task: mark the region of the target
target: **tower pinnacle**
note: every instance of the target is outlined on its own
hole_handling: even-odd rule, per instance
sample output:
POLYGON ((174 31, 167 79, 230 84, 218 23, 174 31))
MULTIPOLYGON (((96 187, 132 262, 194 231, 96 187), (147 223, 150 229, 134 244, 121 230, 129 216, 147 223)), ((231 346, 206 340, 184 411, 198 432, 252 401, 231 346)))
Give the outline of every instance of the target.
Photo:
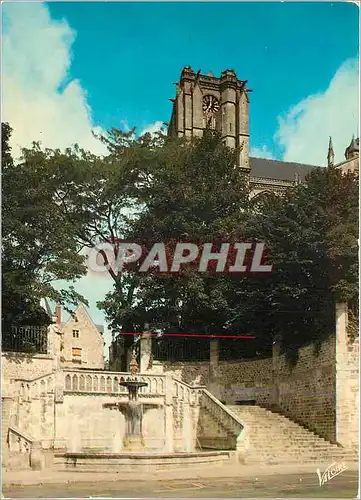
POLYGON ((333 166, 334 164, 334 152, 332 140, 331 136, 330 135, 329 142, 328 152, 327 156, 328 166, 333 166))

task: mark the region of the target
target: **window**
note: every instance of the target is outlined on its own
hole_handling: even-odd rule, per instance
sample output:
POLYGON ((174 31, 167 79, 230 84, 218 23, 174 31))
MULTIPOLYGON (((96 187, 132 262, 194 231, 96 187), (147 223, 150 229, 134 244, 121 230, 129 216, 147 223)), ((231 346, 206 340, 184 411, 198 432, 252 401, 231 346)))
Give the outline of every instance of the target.
POLYGON ((73 347, 72 350, 72 357, 79 358, 81 358, 82 349, 80 348, 73 347))
POLYGON ((79 330, 73 330, 73 338, 79 338, 79 330))

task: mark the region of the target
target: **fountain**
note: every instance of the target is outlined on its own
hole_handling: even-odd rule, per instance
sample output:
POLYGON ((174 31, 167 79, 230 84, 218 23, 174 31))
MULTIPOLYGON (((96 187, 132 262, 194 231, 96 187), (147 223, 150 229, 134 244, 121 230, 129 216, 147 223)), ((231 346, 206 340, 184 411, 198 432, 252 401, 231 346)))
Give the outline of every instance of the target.
MULTIPOLYGON (((128 400, 121 402, 103 403, 103 407, 119 411, 124 415, 126 425, 122 452, 117 451, 119 442, 115 444, 113 452, 105 451, 71 451, 56 453, 54 458, 61 464, 61 470, 79 470, 91 472, 134 471, 134 467, 149 472, 171 467, 177 468, 180 466, 193 468, 200 464, 206 465, 220 463, 231 460, 234 452, 224 450, 220 451, 200 450, 182 452, 151 450, 145 446, 143 432, 143 416, 148 409, 164 407, 164 402, 151 402, 145 398, 138 398, 139 388, 148 386, 147 382, 139 380, 138 376, 139 370, 135 351, 133 351, 129 367, 130 375, 126 381, 121 381, 120 385, 128 389, 128 400)), ((120 428, 118 436, 114 438, 120 440, 120 428)), ((167 439, 173 439, 172 435, 167 439)))
POLYGON ((159 405, 146 401, 139 401, 138 396, 139 388, 147 386, 148 383, 137 380, 137 375, 139 371, 135 350, 133 350, 132 357, 129 367, 130 368, 131 378, 126 381, 120 382, 120 385, 126 387, 128 390, 128 402, 106 403, 102 406, 106 408, 117 409, 122 412, 126 420, 126 430, 123 442, 124 448, 129 451, 139 451, 144 449, 144 443, 142 423, 143 423, 143 416, 146 410, 159 407, 159 405))

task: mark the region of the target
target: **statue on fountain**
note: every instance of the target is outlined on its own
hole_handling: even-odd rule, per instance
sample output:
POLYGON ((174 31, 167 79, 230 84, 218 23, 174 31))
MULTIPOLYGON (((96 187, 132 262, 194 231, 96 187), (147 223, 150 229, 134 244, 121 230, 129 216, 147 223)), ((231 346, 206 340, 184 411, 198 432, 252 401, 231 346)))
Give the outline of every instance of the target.
POLYGON ((135 349, 133 349, 132 354, 132 356, 129 367, 129 370, 132 376, 134 376, 138 374, 139 370, 139 368, 136 357, 136 353, 135 349))

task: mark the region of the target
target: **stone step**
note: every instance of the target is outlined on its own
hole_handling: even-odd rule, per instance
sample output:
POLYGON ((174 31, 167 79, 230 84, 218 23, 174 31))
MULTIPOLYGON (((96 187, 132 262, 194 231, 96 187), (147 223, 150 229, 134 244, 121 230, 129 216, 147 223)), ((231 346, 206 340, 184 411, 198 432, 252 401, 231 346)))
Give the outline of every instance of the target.
POLYGON ((246 464, 251 462, 258 463, 300 463, 300 461, 319 462, 323 459, 327 461, 337 459, 357 461, 357 453, 343 448, 322 438, 315 433, 294 422, 285 416, 257 406, 244 406, 231 405, 226 406, 236 417, 240 419, 245 427, 250 450, 245 455, 246 464), (272 439, 268 440, 270 435, 272 439))

